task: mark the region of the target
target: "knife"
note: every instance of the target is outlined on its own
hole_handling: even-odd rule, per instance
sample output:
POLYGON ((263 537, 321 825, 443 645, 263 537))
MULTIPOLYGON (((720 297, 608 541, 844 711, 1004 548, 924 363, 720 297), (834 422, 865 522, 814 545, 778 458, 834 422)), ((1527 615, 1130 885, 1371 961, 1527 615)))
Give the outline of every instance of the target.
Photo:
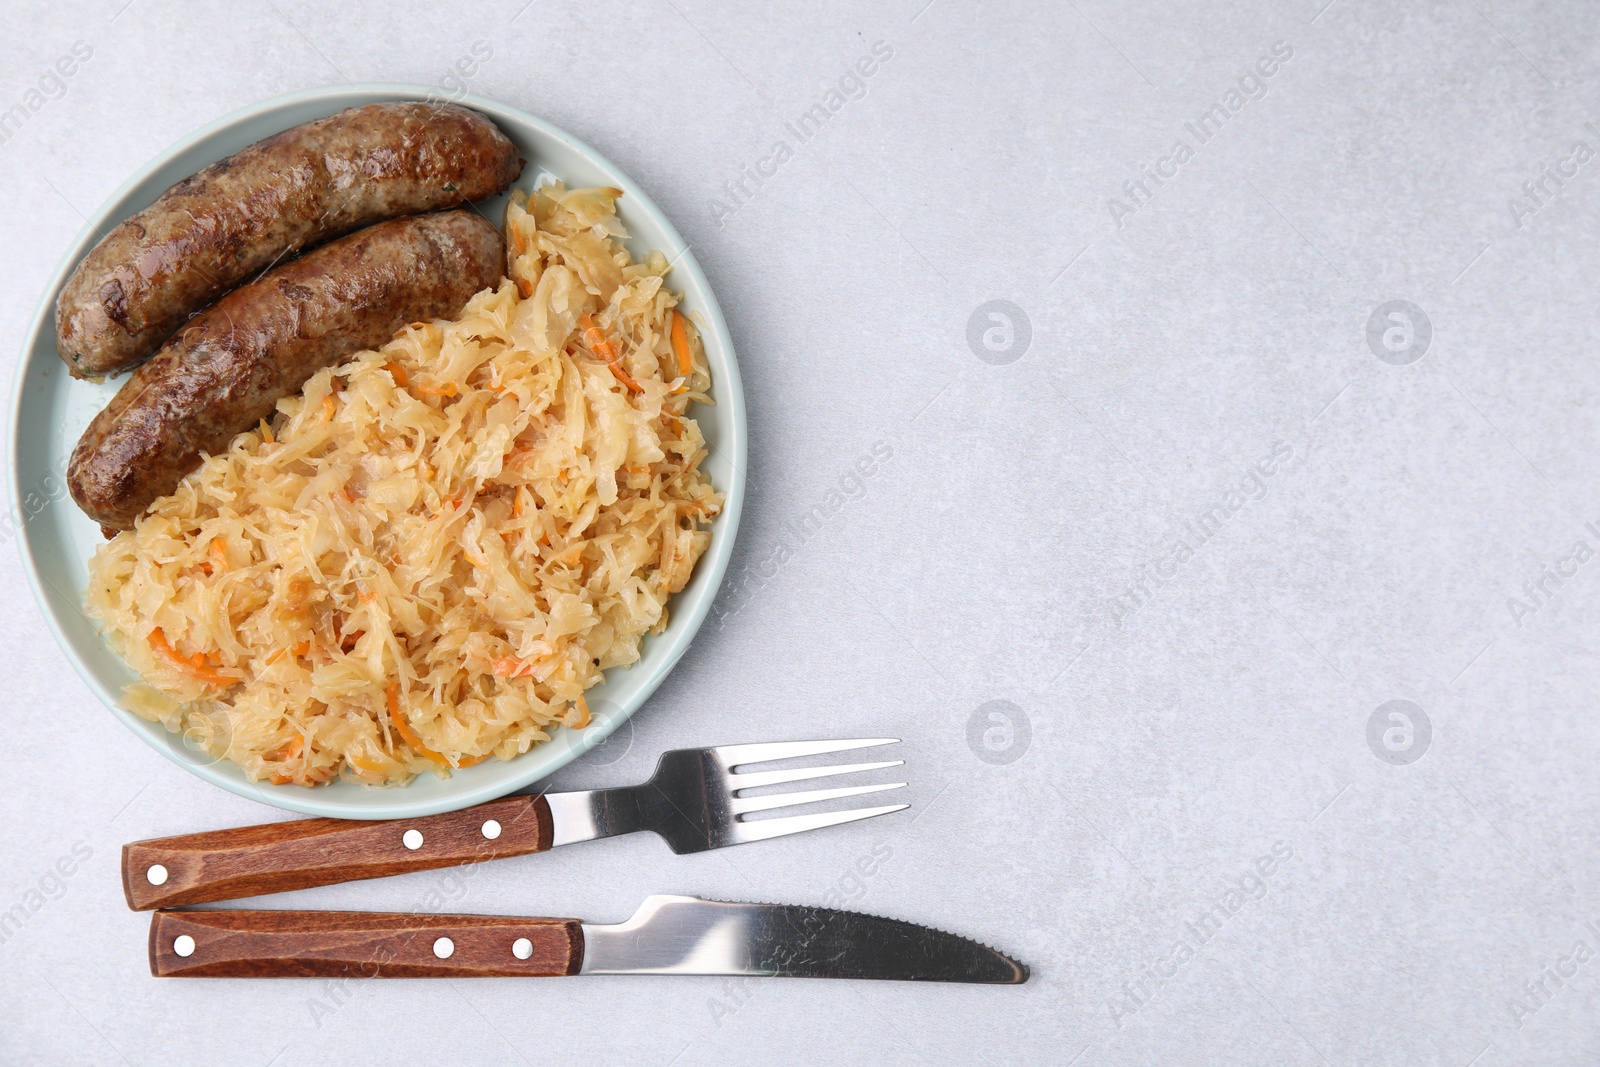
POLYGON ((650 895, 629 921, 603 926, 570 919, 474 915, 422 915, 326 911, 185 910, 154 913, 148 946, 152 974, 158 977, 536 977, 609 974, 711 975, 873 979, 1020 985, 1030 976, 1026 965, 973 940, 922 925, 849 911, 809 906, 705 900, 687 896, 650 895))

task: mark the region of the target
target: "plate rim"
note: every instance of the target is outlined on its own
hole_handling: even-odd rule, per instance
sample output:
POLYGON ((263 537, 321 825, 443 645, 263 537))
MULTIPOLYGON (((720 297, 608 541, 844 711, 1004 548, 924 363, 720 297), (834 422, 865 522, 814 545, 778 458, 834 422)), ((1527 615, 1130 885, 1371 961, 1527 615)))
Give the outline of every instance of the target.
MULTIPOLYGON (((508 103, 472 93, 445 94, 437 87, 405 82, 358 82, 307 88, 262 99, 212 120, 158 152, 108 195, 72 238, 45 285, 25 332, 11 387, 5 476, 19 551, 30 590, 58 647, 98 700, 142 740, 183 769, 234 794, 295 813, 355 820, 379 820, 425 816, 460 810, 527 788, 583 755, 632 718, 673 671, 700 632, 729 569, 744 502, 748 444, 746 407, 735 349, 716 295, 687 242, 669 217, 625 171, 586 142, 553 123, 508 103), (72 645, 44 589, 21 493, 21 412, 27 380, 43 333, 54 330, 54 306, 62 286, 114 212, 140 184, 178 155, 233 127, 295 104, 352 98, 344 107, 394 100, 439 100, 487 113, 503 112, 590 160, 615 179, 624 192, 683 251, 672 267, 688 275, 704 298, 702 312, 726 359, 715 391, 716 405, 729 411, 730 440, 717 448, 731 468, 713 543, 698 565, 707 568, 704 591, 687 611, 673 611, 669 655, 607 721, 582 731, 555 756, 542 761, 529 758, 574 732, 561 728, 551 740, 508 763, 527 761, 526 769, 478 786, 457 772, 449 783, 463 782, 461 789, 433 799, 405 799, 408 787, 372 787, 358 795, 376 799, 359 808, 328 800, 322 790, 251 782, 213 770, 226 760, 203 762, 181 758, 164 727, 122 709, 72 645)), ((679 593, 668 605, 682 609, 679 593)), ((668 640, 666 632, 650 641, 668 640)))

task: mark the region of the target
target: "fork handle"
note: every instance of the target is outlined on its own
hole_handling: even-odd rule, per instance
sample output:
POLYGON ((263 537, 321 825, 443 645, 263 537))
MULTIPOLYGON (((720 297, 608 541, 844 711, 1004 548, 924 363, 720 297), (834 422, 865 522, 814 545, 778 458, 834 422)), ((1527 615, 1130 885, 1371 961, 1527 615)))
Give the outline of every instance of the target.
POLYGON ((315 818, 140 841, 123 846, 122 879, 129 907, 139 910, 232 899, 548 851, 553 842, 551 807, 543 796, 513 795, 456 812, 411 819, 368 821, 315 818))

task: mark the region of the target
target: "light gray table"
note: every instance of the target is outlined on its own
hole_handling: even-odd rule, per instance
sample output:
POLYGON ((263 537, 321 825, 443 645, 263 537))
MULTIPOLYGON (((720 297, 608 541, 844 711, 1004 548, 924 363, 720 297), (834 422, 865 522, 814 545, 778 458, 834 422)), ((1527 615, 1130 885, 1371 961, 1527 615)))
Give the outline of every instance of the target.
POLYGON ((9 1063, 715 1063, 1574 1064, 1600 1059, 1600 901, 1597 589, 1600 224, 1600 16, 1592 5, 1505 0, 1165 3, 803 5, 755 14, 734 3, 386 5, 384 13, 292 0, 185 6, 169 0, 11 3, 0 45, 1 331, 11 363, 41 288, 82 218, 145 159, 214 117, 269 95, 344 79, 460 84, 554 120, 620 162, 679 223, 719 292, 737 344, 752 414, 750 497, 735 566, 713 621, 622 743, 558 776, 570 788, 633 780, 668 746, 865 732, 903 735, 913 813, 764 846, 679 858, 644 836, 480 868, 300 893, 282 905, 625 917, 648 891, 814 902, 833 894, 867 910, 954 928, 1012 950, 1035 969, 1021 989, 662 979, 349 983, 156 982, 145 973, 145 917, 124 910, 116 871, 121 842, 279 816, 198 782, 145 747, 95 704, 47 635, 9 544, 0 571, 6 703, 0 910, 22 905, 0 946, 0 1060, 9 1063))

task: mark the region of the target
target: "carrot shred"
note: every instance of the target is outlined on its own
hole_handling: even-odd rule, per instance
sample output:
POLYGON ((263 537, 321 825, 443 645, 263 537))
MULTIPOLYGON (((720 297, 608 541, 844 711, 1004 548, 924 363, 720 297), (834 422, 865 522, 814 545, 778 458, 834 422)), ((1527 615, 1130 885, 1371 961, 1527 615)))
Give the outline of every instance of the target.
POLYGON ((239 680, 223 673, 206 663, 204 656, 198 653, 191 659, 185 659, 171 646, 160 627, 151 630, 148 640, 152 648, 173 667, 200 680, 225 689, 239 680))
POLYGON ((286 762, 299 757, 303 750, 303 736, 297 733, 292 740, 274 752, 267 754, 264 759, 275 762, 286 762))
POLYGON ((574 705, 574 709, 582 718, 576 722, 566 722, 564 717, 563 721, 569 728, 578 729, 586 728, 591 723, 591 714, 584 695, 580 693, 574 705))
POLYGON ((335 413, 336 405, 331 393, 323 397, 322 405, 323 411, 320 421, 324 423, 331 421, 335 413))
POLYGON ((402 387, 406 386, 408 379, 406 371, 395 362, 389 362, 384 365, 383 369, 388 370, 394 380, 396 385, 402 387))
POLYGON ((403 739, 422 756, 436 763, 448 766, 449 762, 444 756, 426 747, 409 724, 400 708, 399 701, 399 683, 391 683, 386 690, 387 704, 391 720, 403 739))
POLYGON ((595 321, 595 316, 585 312, 577 318, 584 328, 584 342, 606 363, 616 363, 616 349, 612 348, 610 338, 606 338, 605 333, 595 321))
POLYGON ((227 559, 225 537, 216 537, 210 543, 209 554, 218 569, 225 572, 231 569, 227 559))
POLYGON ((384 770, 382 765, 370 760, 366 760, 355 754, 350 754, 345 757, 348 762, 360 771, 369 774, 382 774, 384 770))
POLYGON ((270 426, 265 418, 260 420, 259 431, 263 439, 264 443, 271 444, 276 442, 270 426))
POLYGON ((508 657, 496 658, 491 664, 492 673, 497 676, 511 678, 532 676, 532 665, 516 657, 508 657))
POLYGON ((512 511, 514 518, 521 518, 531 501, 531 497, 526 486, 519 486, 514 501, 512 511))
POLYGON ((691 353, 685 323, 685 317, 677 311, 673 309, 671 324, 671 343, 677 359, 679 377, 688 378, 693 372, 691 353))
POLYGON ((585 341, 596 356, 604 361, 617 379, 632 392, 642 392, 643 388, 628 372, 622 365, 615 349, 601 328, 595 323, 592 314, 586 312, 580 318, 580 322, 583 327, 585 341))
POLYGON ((458 390, 456 384, 452 382, 442 387, 419 386, 411 387, 413 392, 429 395, 449 397, 454 397, 458 395, 458 390))
POLYGON ((514 254, 518 257, 522 256, 526 251, 527 245, 518 227, 513 226, 511 229, 511 238, 514 254))
MULTIPOLYGON (((304 740, 302 735, 296 734, 292 740, 282 748, 264 758, 276 762, 286 762, 300 758, 304 750, 304 740)), ((300 772, 296 774, 280 772, 271 776, 269 780, 275 785, 296 784, 310 784, 301 781, 302 776, 307 772, 303 764, 300 772)))

